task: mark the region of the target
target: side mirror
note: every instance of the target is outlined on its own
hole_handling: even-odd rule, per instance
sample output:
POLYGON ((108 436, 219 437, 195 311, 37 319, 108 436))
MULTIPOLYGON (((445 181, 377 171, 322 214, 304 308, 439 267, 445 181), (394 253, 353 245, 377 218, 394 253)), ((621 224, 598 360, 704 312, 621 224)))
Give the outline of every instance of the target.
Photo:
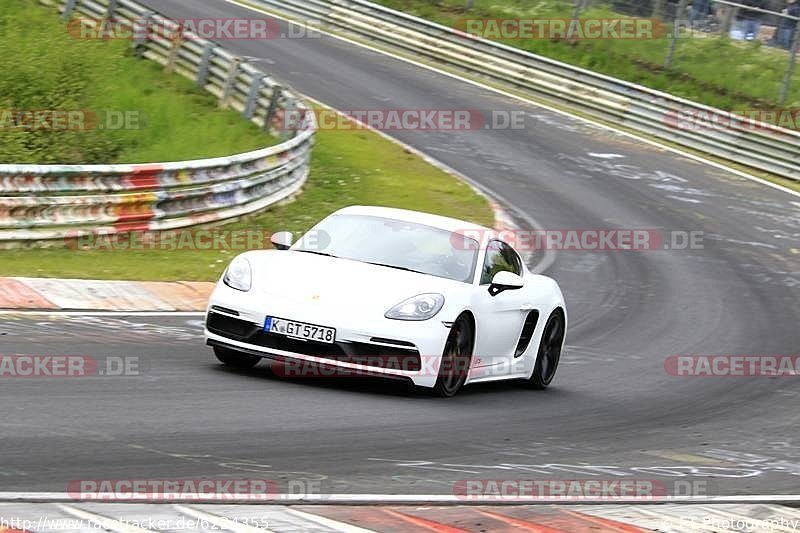
POLYGON ((524 284, 522 277, 514 273, 507 271, 499 271, 494 276, 488 290, 491 296, 495 296, 506 290, 514 290, 522 288, 524 284))
POLYGON ((292 245, 293 239, 292 232, 282 231, 273 234, 270 239, 274 247, 279 250, 286 250, 292 245))

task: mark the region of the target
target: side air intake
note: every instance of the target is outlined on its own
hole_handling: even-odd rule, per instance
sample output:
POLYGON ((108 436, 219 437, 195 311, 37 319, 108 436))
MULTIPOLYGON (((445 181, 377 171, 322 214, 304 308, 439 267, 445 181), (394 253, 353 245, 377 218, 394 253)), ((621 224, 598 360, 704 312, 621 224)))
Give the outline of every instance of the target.
POLYGON ((539 318, 539 313, 537 309, 530 311, 525 320, 520 337, 515 352, 514 357, 520 357, 527 349, 529 345, 539 318))

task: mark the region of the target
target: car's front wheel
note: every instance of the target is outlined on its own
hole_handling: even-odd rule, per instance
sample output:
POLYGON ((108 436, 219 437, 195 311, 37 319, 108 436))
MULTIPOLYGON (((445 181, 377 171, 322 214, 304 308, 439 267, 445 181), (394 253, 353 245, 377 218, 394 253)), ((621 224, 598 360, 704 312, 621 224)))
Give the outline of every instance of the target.
POLYGON ((214 348, 214 352, 218 360, 225 365, 241 369, 249 369, 256 365, 261 359, 261 357, 244 353, 226 348, 215 346, 214 348))
POLYGON ((434 395, 442 397, 452 397, 460 390, 466 380, 471 360, 474 341, 474 332, 471 320, 463 314, 452 325, 445 346, 436 383, 433 389, 434 395))
POLYGON ((531 376, 527 383, 532 389, 544 389, 548 387, 554 378, 560 358, 565 332, 565 320, 563 312, 557 308, 549 317, 544 329, 540 343, 535 366, 531 376))

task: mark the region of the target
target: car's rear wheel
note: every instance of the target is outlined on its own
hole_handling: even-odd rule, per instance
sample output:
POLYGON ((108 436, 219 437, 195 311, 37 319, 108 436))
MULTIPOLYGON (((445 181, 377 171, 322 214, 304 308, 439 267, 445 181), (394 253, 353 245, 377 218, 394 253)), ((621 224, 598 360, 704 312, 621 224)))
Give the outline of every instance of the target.
POLYGON ((565 332, 565 321, 563 313, 559 308, 550 315, 544 328, 533 373, 527 383, 531 388, 540 390, 548 387, 554 378, 560 358, 565 332))
POLYGON ((256 365, 261 359, 259 356, 248 354, 230 349, 217 346, 214 347, 214 352, 218 360, 225 365, 241 369, 249 369, 256 365))
POLYGON ((436 383, 433 389, 434 395, 442 397, 452 397, 460 390, 466 380, 471 360, 474 342, 474 330, 471 320, 463 314, 452 325, 445 346, 436 383))

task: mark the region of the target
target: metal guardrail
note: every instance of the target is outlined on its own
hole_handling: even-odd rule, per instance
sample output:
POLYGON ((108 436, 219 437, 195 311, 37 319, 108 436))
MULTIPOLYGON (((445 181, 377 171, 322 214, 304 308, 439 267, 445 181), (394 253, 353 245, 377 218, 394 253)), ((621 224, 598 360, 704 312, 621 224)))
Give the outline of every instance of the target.
POLYGON ((568 105, 586 115, 733 162, 790 179, 800 180, 800 132, 761 123, 756 127, 748 126, 748 119, 736 120, 728 127, 681 127, 682 117, 702 117, 730 117, 730 113, 668 94, 573 66, 475 36, 363 0, 249 0, 270 10, 300 19, 311 25, 324 24, 378 42, 382 45, 464 70, 545 99, 568 105))
POLYGON ((298 97, 257 68, 210 42, 178 29, 178 25, 131 0, 42 0, 43 4, 59 8, 65 20, 74 17, 98 21, 113 19, 115 23, 131 28, 142 21, 156 19, 169 33, 188 37, 171 41, 152 32, 146 32, 147 40, 134 41, 133 45, 139 54, 196 81, 198 85, 219 98, 220 105, 235 109, 267 131, 285 138, 280 144, 252 152, 211 159, 163 163, 107 165, 0 165, 0 242, 5 248, 16 242, 67 239, 89 234, 168 230, 220 221, 261 210, 297 192, 307 179, 315 131, 315 124, 305 125, 303 131, 284 131, 282 115, 305 107, 298 97))

